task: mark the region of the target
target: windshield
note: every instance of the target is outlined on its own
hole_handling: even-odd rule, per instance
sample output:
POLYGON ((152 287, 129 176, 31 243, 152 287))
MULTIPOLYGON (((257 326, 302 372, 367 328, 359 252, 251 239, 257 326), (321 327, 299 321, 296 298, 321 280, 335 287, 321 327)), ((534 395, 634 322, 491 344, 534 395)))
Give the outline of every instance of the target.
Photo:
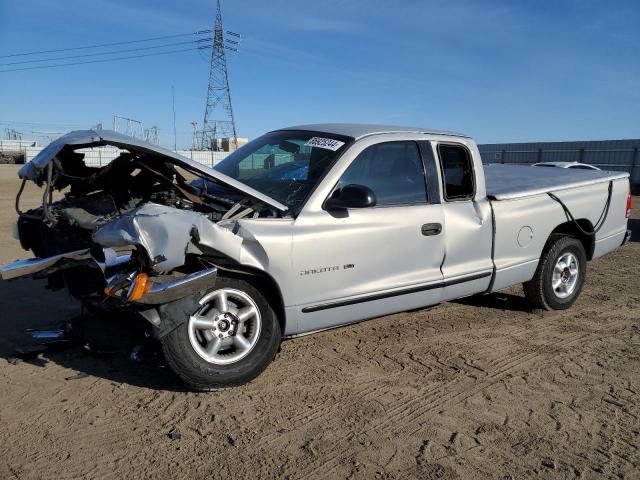
POLYGON ((263 135, 228 156, 213 168, 218 171, 249 186, 294 210, 301 206, 314 188, 344 149, 351 138, 314 132, 292 131, 279 131, 263 135))

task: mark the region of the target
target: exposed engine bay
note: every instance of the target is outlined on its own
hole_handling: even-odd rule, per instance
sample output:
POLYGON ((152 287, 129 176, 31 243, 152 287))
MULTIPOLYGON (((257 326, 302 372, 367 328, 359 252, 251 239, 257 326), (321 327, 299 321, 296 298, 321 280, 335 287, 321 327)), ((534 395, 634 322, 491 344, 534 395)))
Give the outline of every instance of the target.
POLYGON ((178 169, 166 160, 125 152, 104 167, 87 167, 83 161, 83 154, 65 148, 47 168, 47 176, 42 183, 44 187, 43 203, 41 207, 24 212, 19 211, 19 196, 17 200, 20 236, 23 248, 33 250, 36 256, 42 257, 93 246, 92 234, 122 215, 130 215, 146 204, 162 205, 174 209, 197 212, 213 222, 249 217, 275 216, 276 212, 261 203, 232 192, 226 198, 207 191, 207 181, 189 183, 178 169), (64 191, 64 197, 55 203, 52 199, 54 190, 64 191))
MULTIPOLYGON (((24 261, 27 268, 33 269, 33 277, 47 277, 51 288, 66 288, 85 304, 106 309, 110 301, 139 306, 166 304, 185 297, 211 282, 220 266, 232 268, 236 260, 228 253, 240 251, 243 237, 236 220, 279 217, 285 213, 280 205, 272 205, 255 195, 233 187, 232 181, 222 182, 214 175, 208 175, 184 158, 155 146, 131 144, 132 139, 118 134, 88 131, 71 133, 50 145, 20 171, 23 183, 16 199, 19 238, 24 249, 31 250, 38 259, 24 261), (86 166, 81 148, 110 145, 120 148, 120 155, 104 167, 86 166), (40 207, 25 211, 20 211, 20 195, 28 179, 43 187, 43 201, 40 207)), ((11 278, 11 272, 3 272, 4 278, 11 278)), ((147 318, 153 323, 159 323, 159 319, 147 318)), ((155 309, 149 315, 158 316, 155 309)))

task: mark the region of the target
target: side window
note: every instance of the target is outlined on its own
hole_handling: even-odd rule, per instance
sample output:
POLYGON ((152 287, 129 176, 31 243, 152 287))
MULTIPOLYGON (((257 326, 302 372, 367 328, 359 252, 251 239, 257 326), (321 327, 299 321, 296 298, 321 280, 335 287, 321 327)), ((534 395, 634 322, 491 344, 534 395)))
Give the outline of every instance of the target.
POLYGON ((358 155, 343 174, 338 184, 338 189, 348 184, 359 184, 371 188, 376 195, 377 205, 394 205, 403 204, 426 203, 427 197, 424 170, 417 144, 412 141, 400 141, 383 143, 370 146, 358 155))
POLYGON ((438 152, 443 179, 444 187, 444 196, 445 200, 464 200, 472 198, 475 190, 472 159, 467 149, 461 146, 441 144, 438 147, 438 152))

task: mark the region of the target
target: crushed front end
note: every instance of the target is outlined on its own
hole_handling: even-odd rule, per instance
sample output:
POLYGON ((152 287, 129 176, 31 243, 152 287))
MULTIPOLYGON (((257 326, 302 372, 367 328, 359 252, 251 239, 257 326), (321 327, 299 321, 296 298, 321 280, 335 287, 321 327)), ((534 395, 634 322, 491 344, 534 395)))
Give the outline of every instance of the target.
POLYGON ((48 279, 49 287, 54 289, 65 288, 86 307, 93 311, 126 310, 141 315, 152 324, 160 335, 172 328, 173 309, 192 311, 197 304, 197 294, 213 287, 218 268, 235 268, 242 248, 243 237, 237 224, 237 219, 281 216, 284 208, 250 189, 240 188, 232 179, 169 151, 113 132, 78 131, 68 134, 49 145, 19 172, 23 184, 16 200, 19 239, 23 248, 32 251, 35 258, 13 262, 0 267, 0 274, 4 280, 27 277, 48 279), (120 148, 120 155, 104 167, 90 167, 84 161, 83 149, 108 145, 120 148), (26 211, 19 210, 20 196, 26 181, 33 181, 43 189, 43 201, 40 207, 26 211))

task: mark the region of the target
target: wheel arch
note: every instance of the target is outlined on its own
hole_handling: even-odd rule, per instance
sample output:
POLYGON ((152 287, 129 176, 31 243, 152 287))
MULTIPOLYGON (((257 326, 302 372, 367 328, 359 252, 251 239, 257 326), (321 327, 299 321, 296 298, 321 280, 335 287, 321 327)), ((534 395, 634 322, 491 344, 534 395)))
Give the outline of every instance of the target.
POLYGON ((266 298, 277 317, 283 335, 286 327, 286 313, 282 294, 279 286, 273 277, 267 273, 261 270, 249 267, 239 266, 235 266, 232 268, 219 267, 220 271, 226 276, 237 278, 248 282, 261 292, 266 298))
POLYGON ((576 220, 580 228, 572 221, 567 221, 556 226, 550 234, 545 246, 545 250, 547 249, 550 242, 553 238, 562 235, 569 236, 578 239, 583 245, 588 261, 592 260, 595 247, 595 235, 585 235, 580 229, 587 231, 593 231, 593 225, 588 219, 582 218, 576 220))

